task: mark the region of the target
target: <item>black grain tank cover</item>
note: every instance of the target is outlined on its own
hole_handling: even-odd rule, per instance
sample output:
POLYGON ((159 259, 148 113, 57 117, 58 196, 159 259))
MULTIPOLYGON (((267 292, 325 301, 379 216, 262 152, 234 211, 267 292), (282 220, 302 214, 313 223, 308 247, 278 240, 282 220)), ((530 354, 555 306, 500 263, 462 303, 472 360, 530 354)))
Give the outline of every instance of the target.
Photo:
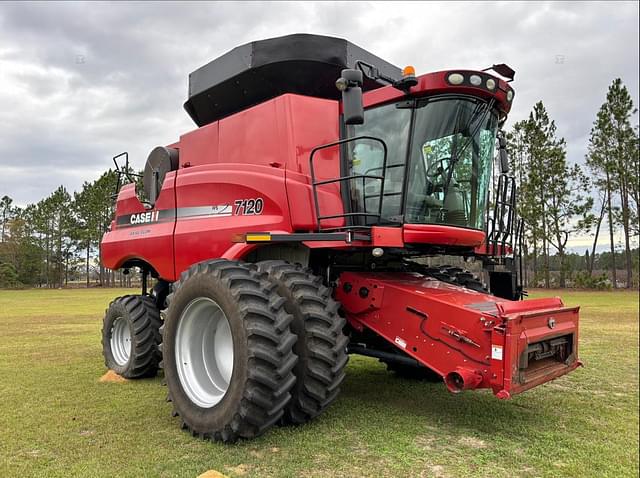
MULTIPOLYGON (((286 36, 253 42, 237 47, 193 72, 189 77, 189 97, 184 105, 185 109, 198 126, 203 126, 224 117, 285 93, 292 93, 329 99, 340 99, 340 94, 335 85, 342 69, 355 67, 356 61, 361 60, 376 66, 382 74, 394 78, 401 78, 401 70, 395 66, 344 39, 308 34, 294 34, 286 36)), ((383 85, 365 78, 363 91, 375 89, 383 85)))

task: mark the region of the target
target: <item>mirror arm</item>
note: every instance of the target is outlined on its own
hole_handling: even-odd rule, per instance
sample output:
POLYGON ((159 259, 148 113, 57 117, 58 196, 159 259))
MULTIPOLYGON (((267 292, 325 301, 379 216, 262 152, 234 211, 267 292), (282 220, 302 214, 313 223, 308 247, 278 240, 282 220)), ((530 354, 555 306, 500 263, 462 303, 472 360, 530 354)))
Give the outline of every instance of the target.
POLYGON ((501 173, 505 174, 509 173, 509 157, 507 147, 507 142, 503 132, 499 130, 498 134, 499 150, 499 155, 498 153, 500 164, 500 169, 501 173))

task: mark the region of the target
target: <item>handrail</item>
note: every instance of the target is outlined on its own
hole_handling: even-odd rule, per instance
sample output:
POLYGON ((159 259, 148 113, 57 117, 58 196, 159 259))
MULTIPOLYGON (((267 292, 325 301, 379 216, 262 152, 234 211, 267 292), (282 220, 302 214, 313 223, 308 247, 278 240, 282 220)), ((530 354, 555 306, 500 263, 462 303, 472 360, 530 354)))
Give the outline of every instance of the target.
MULTIPOLYGON (((314 203, 314 210, 316 217, 318 231, 327 230, 322 228, 321 221, 329 219, 361 217, 376 217, 379 223, 382 215, 382 202, 383 196, 388 149, 386 144, 382 139, 371 136, 364 135, 351 138, 343 139, 338 141, 318 146, 312 149, 310 155, 310 172, 314 203), (367 140, 379 142, 382 145, 383 151, 382 175, 357 174, 353 174, 327 180, 316 181, 314 163, 314 159, 317 152, 329 148, 346 144, 360 140, 367 140), (363 212, 357 212, 351 211, 351 205, 343 201, 343 205, 344 213, 336 215, 321 215, 317 187, 329 184, 337 183, 341 184, 345 181, 357 180, 362 179, 363 186, 367 179, 380 181, 380 190, 377 213, 368 212, 366 202, 363 195, 363 212)), ((346 230, 359 228, 368 229, 368 225, 362 226, 355 226, 351 224, 345 224, 344 228, 331 228, 331 230, 342 229, 346 230)))

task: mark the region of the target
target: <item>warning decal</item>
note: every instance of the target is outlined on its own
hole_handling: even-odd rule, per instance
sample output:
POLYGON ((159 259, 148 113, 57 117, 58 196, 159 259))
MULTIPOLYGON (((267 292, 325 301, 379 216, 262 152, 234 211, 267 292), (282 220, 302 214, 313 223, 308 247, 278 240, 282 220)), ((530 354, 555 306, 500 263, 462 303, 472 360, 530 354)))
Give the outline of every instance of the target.
POLYGON ((406 341, 401 338, 397 336, 396 335, 395 342, 395 343, 404 349, 407 345, 406 341))

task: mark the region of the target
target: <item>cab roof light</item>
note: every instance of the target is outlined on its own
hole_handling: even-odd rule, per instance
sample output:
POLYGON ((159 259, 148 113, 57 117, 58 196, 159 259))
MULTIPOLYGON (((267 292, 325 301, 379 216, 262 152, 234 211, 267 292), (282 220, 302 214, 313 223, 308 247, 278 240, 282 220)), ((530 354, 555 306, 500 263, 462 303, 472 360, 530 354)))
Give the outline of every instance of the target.
POLYGON ((403 68, 402 75, 404 77, 411 76, 415 76, 416 74, 414 66, 408 65, 403 68))
POLYGON ((476 74, 470 76, 470 83, 474 86, 480 86, 482 82, 482 78, 478 75, 474 75, 476 74))
POLYGON ((415 86, 419 83, 415 75, 415 68, 412 66, 406 66, 402 71, 402 78, 393 82, 394 87, 408 93, 411 87, 415 86))
POLYGON ((450 84, 455 85, 460 85, 464 82, 465 78, 461 73, 452 73, 448 75, 447 79, 450 84))

